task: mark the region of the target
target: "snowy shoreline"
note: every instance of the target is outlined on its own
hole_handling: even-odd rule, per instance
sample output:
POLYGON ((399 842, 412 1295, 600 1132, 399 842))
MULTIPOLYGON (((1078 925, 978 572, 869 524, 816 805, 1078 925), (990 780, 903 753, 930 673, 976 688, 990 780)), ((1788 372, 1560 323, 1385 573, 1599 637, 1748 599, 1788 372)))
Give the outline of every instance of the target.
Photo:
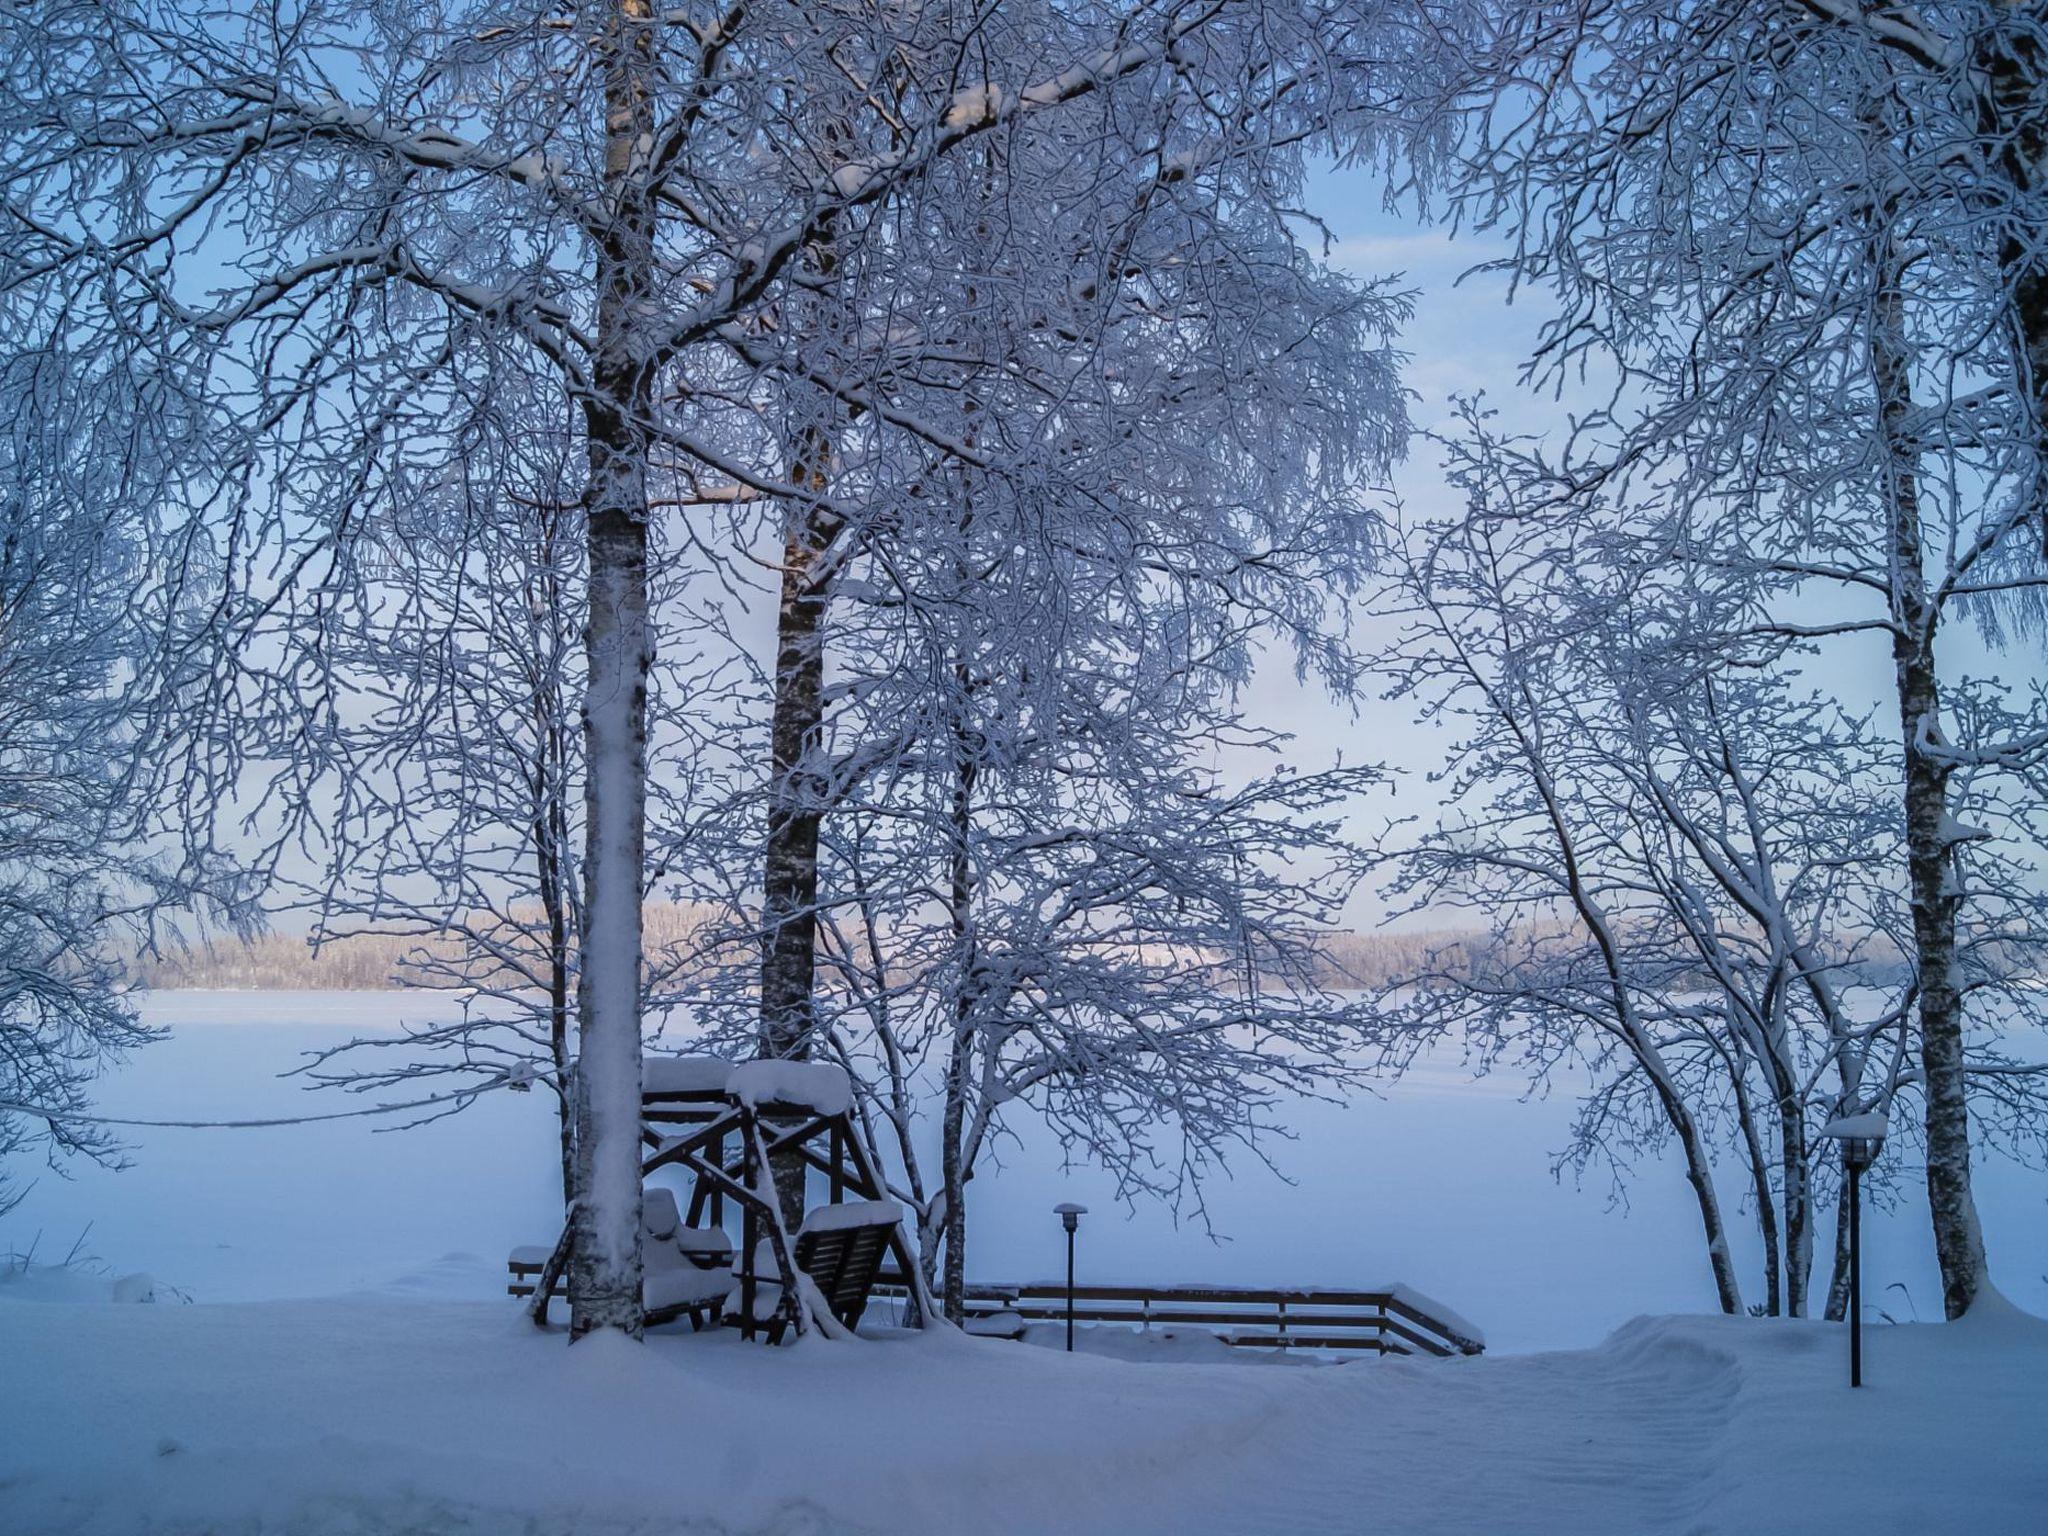
MULTIPOLYGON (((1571 1113, 1568 1092, 1524 1102, 1507 1076, 1473 1083, 1455 1054, 1426 1062, 1382 1097, 1342 1107, 1304 1101, 1289 1113, 1298 1139, 1272 1144, 1278 1175, 1245 1158, 1204 1191, 1220 1242, 1191 1217, 1150 1202, 1126 1211, 1099 1170, 1067 1166, 1046 1138, 1024 1141, 978 1181, 971 1278, 1045 1279, 1064 1265, 1055 1202, 1074 1198, 1092 1207, 1078 1237, 1082 1282, 1360 1288, 1392 1278, 1440 1299, 1485 1331, 1490 1354, 1593 1345, 1632 1315, 1712 1309, 1688 1192, 1676 1163, 1645 1160, 1616 1207, 1598 1178, 1578 1187, 1549 1171, 1571 1113)), ((514 1245, 551 1242, 561 1209, 548 1095, 498 1093, 454 1117, 402 1132, 363 1119, 267 1131, 130 1131, 127 1170, 73 1167, 70 1177, 43 1176, 0 1222, 0 1253, 37 1246, 47 1262, 76 1243, 117 1272, 145 1271, 203 1303, 315 1297, 362 1289, 419 1294, 425 1260, 435 1296, 503 1304, 503 1257, 514 1245)), ((95 1099, 106 1114, 201 1119, 327 1111, 348 1103, 286 1074, 342 1033, 393 1028, 434 1000, 399 993, 153 993, 143 1017, 173 1031, 96 1084, 95 1099)), ((2019 1305, 2048 1313, 2048 1240, 2038 1173, 1988 1156, 1979 1174, 1995 1273, 2019 1305)), ((1897 1205, 1874 1204, 1866 1229, 1866 1296, 1899 1319, 1940 1315, 1915 1171, 1901 1160, 1897 1205)))

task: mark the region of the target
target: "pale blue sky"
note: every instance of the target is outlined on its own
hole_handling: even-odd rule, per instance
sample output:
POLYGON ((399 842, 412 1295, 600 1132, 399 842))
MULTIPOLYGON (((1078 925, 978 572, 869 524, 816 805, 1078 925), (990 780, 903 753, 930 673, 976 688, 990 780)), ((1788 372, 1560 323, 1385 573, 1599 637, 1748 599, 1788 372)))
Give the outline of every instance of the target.
MULTIPOLYGON (((1507 282, 1499 275, 1470 273, 1502 247, 1469 234, 1455 239, 1404 209, 1388 211, 1377 178, 1361 171, 1318 174, 1310 189, 1309 205, 1337 239, 1333 260, 1361 276, 1401 275, 1416 295, 1415 316, 1402 337, 1413 422, 1422 431, 1448 424, 1452 396, 1484 394, 1506 429, 1541 435, 1557 434, 1570 413, 1595 403, 1592 385, 1557 400, 1524 390, 1517 381, 1548 311, 1547 294, 1525 287, 1510 304, 1507 282)), ((1437 789, 1424 775, 1439 762, 1446 738, 1437 728, 1416 724, 1409 706, 1367 698, 1352 709, 1297 681, 1284 657, 1262 666, 1244 701, 1256 720, 1295 732, 1298 750, 1289 760, 1306 767, 1343 759, 1382 762, 1404 772, 1386 794, 1359 809, 1357 830, 1367 831, 1391 815, 1428 816, 1438 807, 1437 789)), ((1878 709, 1881 724, 1892 707, 1890 654, 1881 636, 1870 633, 1835 641, 1806 668, 1809 678, 1856 709, 1878 709)), ((1969 625, 1957 624, 1945 632, 1944 649, 1950 673, 2013 677, 2042 666, 2042 649, 2024 644, 2003 654, 1992 652, 1969 625)), ((1436 448, 1420 438, 1394 476, 1394 490, 1412 515, 1450 510, 1436 448)), ((1354 618, 1354 637, 1368 648, 1391 628, 1363 605, 1354 618)), ((1352 923, 1368 927, 1383 914, 1374 892, 1360 890, 1347 911, 1352 923)), ((1849 610, 1840 592, 1814 593, 1815 604, 1849 610)))

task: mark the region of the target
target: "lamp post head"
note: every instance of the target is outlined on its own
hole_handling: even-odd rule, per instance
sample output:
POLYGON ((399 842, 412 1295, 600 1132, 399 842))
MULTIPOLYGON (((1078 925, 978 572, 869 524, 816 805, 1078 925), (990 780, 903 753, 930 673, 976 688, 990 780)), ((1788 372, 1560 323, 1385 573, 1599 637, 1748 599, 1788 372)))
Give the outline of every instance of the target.
POLYGON ((1888 1131, 1888 1116, 1881 1112, 1867 1112, 1838 1117, 1821 1128, 1820 1136, 1841 1141, 1845 1167, 1859 1174, 1870 1166, 1880 1153, 1888 1131))
POLYGON ((1085 1205, 1073 1202, 1062 1202, 1054 1207, 1055 1214, 1060 1216, 1064 1229, 1070 1233, 1076 1231, 1079 1217, 1088 1211, 1085 1205))

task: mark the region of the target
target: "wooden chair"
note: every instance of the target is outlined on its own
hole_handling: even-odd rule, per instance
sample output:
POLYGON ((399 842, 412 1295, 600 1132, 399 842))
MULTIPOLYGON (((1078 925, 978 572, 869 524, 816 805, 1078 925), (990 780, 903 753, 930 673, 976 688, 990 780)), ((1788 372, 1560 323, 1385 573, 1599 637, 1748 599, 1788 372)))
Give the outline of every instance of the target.
POLYGON ((819 1207, 808 1214, 800 1228, 795 1247, 795 1263, 815 1282, 836 1318, 850 1330, 858 1327, 901 1217, 899 1208, 888 1200, 868 1200, 819 1207))

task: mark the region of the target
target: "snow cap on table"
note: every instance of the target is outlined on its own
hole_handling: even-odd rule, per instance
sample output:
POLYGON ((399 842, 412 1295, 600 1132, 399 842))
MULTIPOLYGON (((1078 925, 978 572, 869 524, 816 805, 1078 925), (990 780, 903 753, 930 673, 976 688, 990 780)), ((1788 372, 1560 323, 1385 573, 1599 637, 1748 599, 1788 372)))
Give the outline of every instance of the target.
POLYGON ((845 1070, 836 1063, 763 1058, 744 1062, 732 1067, 725 1091, 752 1107, 767 1103, 804 1106, 821 1115, 846 1114, 852 1105, 851 1085, 845 1070))
POLYGON ((724 1093, 735 1065, 724 1058, 706 1055, 650 1055, 643 1058, 642 1091, 646 1094, 724 1093))

